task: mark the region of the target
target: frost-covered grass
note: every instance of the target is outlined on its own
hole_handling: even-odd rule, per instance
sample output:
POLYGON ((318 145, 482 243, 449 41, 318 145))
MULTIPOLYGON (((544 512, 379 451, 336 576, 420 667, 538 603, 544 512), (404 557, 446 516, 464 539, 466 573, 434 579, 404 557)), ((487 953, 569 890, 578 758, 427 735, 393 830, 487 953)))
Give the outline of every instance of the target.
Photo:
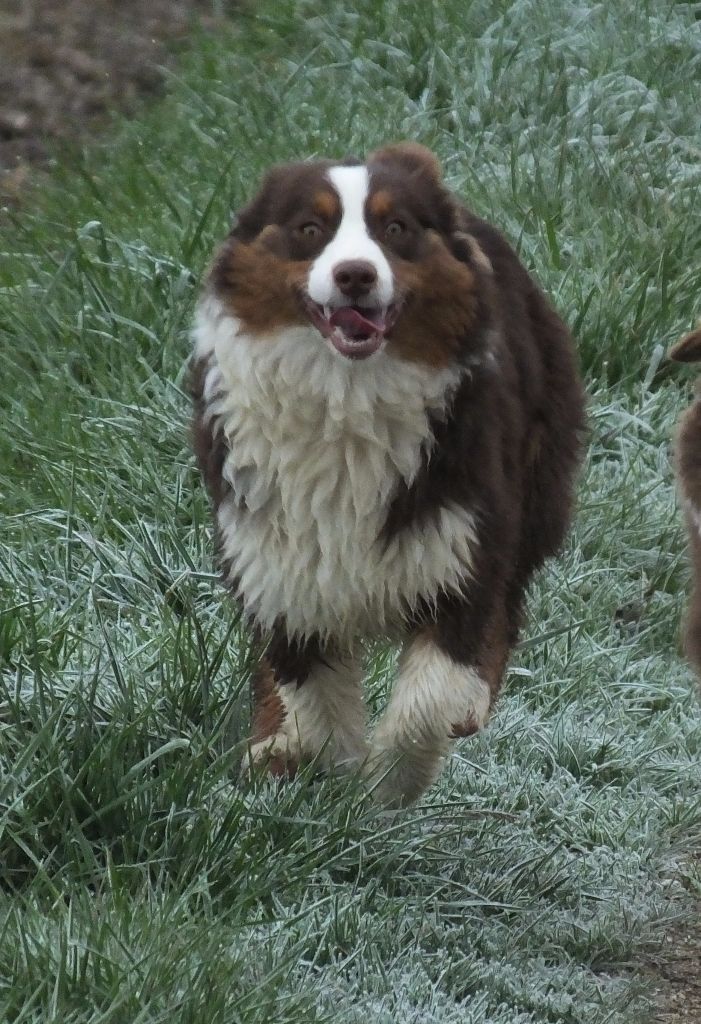
MULTIPOLYGON (((691 390, 657 365, 666 345, 691 325, 701 304, 700 134, 694 82, 701 72, 699 6, 669 3, 474 2, 409 3, 390 0, 321 4, 268 0, 233 33, 194 41, 164 101, 61 170, 5 229, 0 277, 1 398, 0 443, 0 865, 0 1019, 15 1022, 156 1022, 530 1024, 643 1024, 646 1000, 627 968, 662 938, 665 921, 684 911, 685 888, 700 889, 685 856, 701 842, 701 728, 691 675, 678 655, 677 634, 688 576, 669 463, 670 430, 691 390), (507 232, 575 328, 593 394, 591 447, 576 525, 563 557, 540 578, 532 596, 530 623, 493 725, 481 738, 460 743, 439 784, 420 807, 392 817, 371 807, 355 782, 298 780, 287 788, 240 788, 234 775, 246 726, 247 646, 212 572, 208 509, 188 451, 183 376, 195 282, 229 215, 270 161, 318 153, 344 154, 405 136, 425 142, 441 154, 450 183, 507 232)), ((379 702, 392 671, 393 652, 368 652, 371 699, 379 702)))

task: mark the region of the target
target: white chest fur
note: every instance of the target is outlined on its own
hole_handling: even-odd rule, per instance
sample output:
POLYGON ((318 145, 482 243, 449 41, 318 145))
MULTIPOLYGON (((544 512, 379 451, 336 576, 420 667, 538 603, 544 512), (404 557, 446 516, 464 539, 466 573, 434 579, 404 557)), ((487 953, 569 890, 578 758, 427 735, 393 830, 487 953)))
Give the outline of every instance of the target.
POLYGON ((365 362, 350 362, 329 351, 311 328, 290 328, 269 339, 245 337, 237 320, 225 314, 211 297, 199 307, 195 331, 196 355, 211 360, 204 391, 214 428, 225 433, 229 450, 222 472, 234 490, 217 511, 223 551, 246 611, 265 629, 281 618, 291 638, 316 634, 348 644, 359 634, 372 634, 397 625, 420 597, 432 599, 442 590, 456 590, 469 572, 476 540, 474 513, 457 506, 445 506, 434 520, 402 530, 386 545, 380 536, 392 497, 400 480, 410 483, 418 472, 423 451, 432 446, 429 415, 442 409, 457 379, 454 371, 437 371, 394 359, 384 353, 365 362))

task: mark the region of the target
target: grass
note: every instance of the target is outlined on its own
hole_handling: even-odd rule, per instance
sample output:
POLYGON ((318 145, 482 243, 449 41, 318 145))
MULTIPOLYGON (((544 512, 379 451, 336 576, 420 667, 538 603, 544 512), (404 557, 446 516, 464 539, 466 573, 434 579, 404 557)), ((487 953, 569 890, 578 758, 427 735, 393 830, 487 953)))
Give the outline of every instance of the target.
MULTIPOLYGON (((688 573, 669 459, 670 432, 691 388, 660 361, 666 346, 695 321, 701 294, 701 243, 698 105, 692 88, 701 64, 699 6, 672 2, 612 3, 362 0, 350 5, 267 0, 216 39, 195 37, 162 101, 55 170, 28 207, 6 218, 0 266, 0 338, 3 373, 0 430, 0 851, 0 1021, 68 1024, 186 1022, 430 1022, 472 1024, 640 1024, 651 1016, 645 991, 632 970, 701 890, 688 856, 701 842, 701 727, 691 674, 679 656, 677 637, 688 573), (344 154, 407 136, 436 149, 452 185, 507 232, 575 328, 591 394, 591 443, 576 524, 562 558, 541 575, 530 601, 530 623, 493 724, 485 735, 461 744, 425 804, 396 816, 375 810, 353 780, 240 787, 234 773, 246 731, 248 646, 212 572, 208 508, 188 450, 183 382, 196 281, 235 209, 270 162, 317 153, 344 154)), ((376 707, 392 675, 393 651, 368 652, 369 696, 376 707)))

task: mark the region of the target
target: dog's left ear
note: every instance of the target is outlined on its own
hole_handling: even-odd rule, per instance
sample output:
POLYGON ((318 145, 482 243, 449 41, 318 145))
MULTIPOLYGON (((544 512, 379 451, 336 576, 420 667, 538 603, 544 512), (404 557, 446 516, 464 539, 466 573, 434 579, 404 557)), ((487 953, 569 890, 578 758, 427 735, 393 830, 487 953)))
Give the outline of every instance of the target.
POLYGON ((368 158, 368 162, 387 163, 394 163, 411 173, 424 176, 438 184, 442 183, 442 168, 437 158, 430 149, 420 144, 408 141, 385 146, 371 153, 368 158))
POLYGON ((701 326, 683 338, 672 346, 668 353, 668 358, 672 360, 684 362, 697 362, 701 361, 701 326))

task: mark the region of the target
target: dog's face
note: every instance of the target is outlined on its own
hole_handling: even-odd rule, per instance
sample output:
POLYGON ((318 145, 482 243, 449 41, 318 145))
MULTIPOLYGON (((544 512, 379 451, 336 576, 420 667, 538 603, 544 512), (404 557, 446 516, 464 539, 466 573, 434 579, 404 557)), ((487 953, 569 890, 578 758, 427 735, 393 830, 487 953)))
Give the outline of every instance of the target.
POLYGON ((319 339, 345 360, 364 360, 386 348, 397 357, 441 367, 456 359, 477 330, 482 334, 489 316, 491 266, 474 239, 458 231, 457 205, 442 183, 438 164, 431 152, 417 145, 405 144, 383 148, 370 156, 367 163, 320 161, 279 167, 269 172, 256 198, 240 213, 233 231, 214 262, 211 279, 216 294, 241 321, 246 331, 261 342, 288 326, 309 324, 319 339))

